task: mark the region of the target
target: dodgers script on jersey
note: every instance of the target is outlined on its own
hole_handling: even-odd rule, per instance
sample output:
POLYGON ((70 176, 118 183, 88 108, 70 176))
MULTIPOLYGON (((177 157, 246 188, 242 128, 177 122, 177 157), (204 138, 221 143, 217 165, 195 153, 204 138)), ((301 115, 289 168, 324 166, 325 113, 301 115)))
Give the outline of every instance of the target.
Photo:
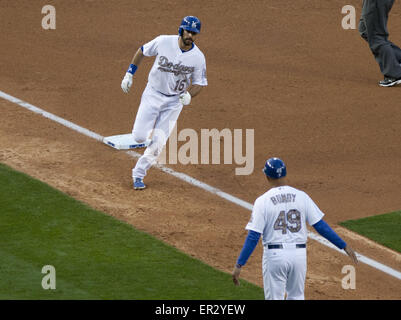
POLYGON ((183 52, 180 48, 178 42, 179 36, 173 35, 161 35, 142 46, 143 55, 148 56, 156 56, 155 61, 149 74, 148 81, 149 85, 155 90, 166 95, 177 95, 184 92, 190 84, 205 86, 207 85, 206 70, 206 63, 204 55, 198 47, 194 43, 192 49, 183 52))
POLYGON ((263 238, 263 244, 297 243, 301 244, 307 242, 307 232, 306 221, 310 226, 321 220, 324 215, 310 197, 304 192, 289 186, 282 186, 271 189, 257 199, 255 202, 250 220, 246 227, 247 230, 252 230, 262 234, 263 238))

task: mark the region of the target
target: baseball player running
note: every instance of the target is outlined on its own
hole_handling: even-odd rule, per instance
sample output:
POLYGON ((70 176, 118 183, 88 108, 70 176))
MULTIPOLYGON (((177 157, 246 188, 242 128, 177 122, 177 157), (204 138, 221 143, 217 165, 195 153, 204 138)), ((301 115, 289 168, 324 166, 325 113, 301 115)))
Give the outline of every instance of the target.
POLYGON ((152 140, 142 156, 138 160, 135 167, 132 171, 134 189, 138 190, 146 188, 143 180, 148 170, 156 161, 168 139, 184 105, 190 104, 192 98, 199 94, 203 86, 207 86, 206 69, 206 63, 204 55, 194 42, 201 29, 201 22, 196 16, 186 16, 181 22, 178 35, 161 35, 139 48, 135 54, 121 84, 123 92, 128 93, 132 85, 134 75, 144 56, 156 56, 155 60, 148 77, 148 83, 143 93, 132 131, 133 137, 137 143, 144 143, 152 132, 152 140))
POLYGON ((288 300, 303 300, 307 263, 306 253, 307 231, 306 223, 313 226, 317 232, 339 248, 344 250, 356 265, 358 261, 355 253, 329 226, 323 219, 324 215, 310 197, 304 192, 291 187, 286 184, 286 166, 280 158, 270 158, 266 162, 263 170, 266 176, 271 189, 262 195, 255 201, 250 221, 246 227, 249 232, 232 274, 234 284, 239 286, 239 278, 241 269, 246 263, 258 243, 261 234, 263 234, 263 277, 265 300, 283 300, 286 292, 288 300))

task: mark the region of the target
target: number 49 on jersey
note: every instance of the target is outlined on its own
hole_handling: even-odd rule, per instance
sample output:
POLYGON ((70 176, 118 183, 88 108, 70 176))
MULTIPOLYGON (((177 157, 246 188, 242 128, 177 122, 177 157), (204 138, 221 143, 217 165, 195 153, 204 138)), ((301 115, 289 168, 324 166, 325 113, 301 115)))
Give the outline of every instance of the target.
POLYGON ((301 214, 297 209, 293 209, 285 213, 285 211, 281 211, 279 215, 274 224, 274 230, 281 230, 282 234, 286 234, 288 230, 293 233, 299 232, 302 226, 301 218, 301 214))

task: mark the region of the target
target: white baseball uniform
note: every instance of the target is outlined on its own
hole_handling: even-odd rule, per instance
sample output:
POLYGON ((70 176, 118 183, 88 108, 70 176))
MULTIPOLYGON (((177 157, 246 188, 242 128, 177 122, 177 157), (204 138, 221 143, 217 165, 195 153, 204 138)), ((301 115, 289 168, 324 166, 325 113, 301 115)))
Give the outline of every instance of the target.
POLYGON ((185 91, 190 84, 205 86, 207 85, 206 69, 206 63, 204 55, 194 43, 192 49, 186 51, 182 51, 179 46, 179 35, 162 35, 157 37, 153 40, 143 45, 142 50, 144 56, 156 56, 155 61, 149 74, 147 85, 142 95, 141 102, 136 117, 132 132, 135 140, 140 143, 146 141, 153 129, 152 141, 138 161, 132 172, 133 178, 144 178, 148 170, 156 161, 166 143, 183 107, 179 99, 179 95, 185 91))
POLYGON ((304 192, 289 186, 281 186, 271 189, 257 199, 255 202, 250 220, 246 227, 247 230, 252 230, 262 234, 264 250, 263 253, 263 279, 264 283, 265 299, 271 300, 284 299, 287 292, 287 299, 295 299, 299 300, 304 299, 304 289, 307 265, 306 258, 306 249, 307 235, 307 230, 306 221, 310 226, 321 220, 324 215, 310 197, 304 192))

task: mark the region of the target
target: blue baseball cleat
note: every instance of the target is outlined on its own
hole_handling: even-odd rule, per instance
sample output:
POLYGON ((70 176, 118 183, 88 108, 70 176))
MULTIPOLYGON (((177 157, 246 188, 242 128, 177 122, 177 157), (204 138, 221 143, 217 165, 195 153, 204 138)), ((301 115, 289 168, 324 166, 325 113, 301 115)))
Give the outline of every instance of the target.
POLYGON ((145 189, 146 187, 147 186, 143 183, 143 179, 139 178, 135 178, 133 185, 134 185, 134 189, 137 190, 145 189))

